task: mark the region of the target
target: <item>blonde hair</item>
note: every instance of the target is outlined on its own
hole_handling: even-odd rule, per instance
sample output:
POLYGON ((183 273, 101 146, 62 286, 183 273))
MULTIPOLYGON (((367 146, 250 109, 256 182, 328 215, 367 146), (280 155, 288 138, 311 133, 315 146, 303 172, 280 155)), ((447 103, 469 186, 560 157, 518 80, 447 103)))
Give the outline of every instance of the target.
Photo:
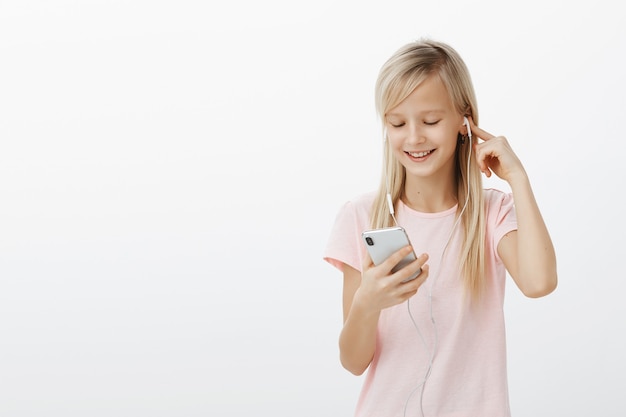
MULTIPOLYGON (((447 44, 431 40, 421 40, 407 44, 401 48, 387 60, 380 70, 375 89, 375 98, 376 110, 385 127, 387 112, 397 106, 405 99, 430 75, 437 74, 445 86, 457 111, 462 115, 471 116, 474 122, 478 124, 477 103, 469 71, 458 53, 447 44)), ((482 177, 475 158, 471 158, 469 169, 469 179, 467 163, 471 145, 469 140, 457 146, 455 176, 457 184, 457 200, 459 204, 459 213, 468 196, 467 207, 462 211, 460 222, 463 232, 463 237, 459 268, 464 280, 464 285, 472 300, 479 299, 485 284, 485 220, 482 177)), ((404 168, 393 155, 386 140, 383 155, 383 176, 372 211, 371 226, 377 228, 393 226, 394 221, 387 204, 387 193, 389 193, 395 208, 403 193, 406 173, 404 168)))

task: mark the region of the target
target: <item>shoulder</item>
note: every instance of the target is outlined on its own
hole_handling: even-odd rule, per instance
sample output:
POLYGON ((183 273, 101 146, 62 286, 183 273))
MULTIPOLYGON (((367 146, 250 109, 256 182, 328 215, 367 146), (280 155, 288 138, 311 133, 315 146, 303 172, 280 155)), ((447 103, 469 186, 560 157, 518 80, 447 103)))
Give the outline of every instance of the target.
POLYGON ((501 190, 493 188, 487 188, 483 190, 483 194, 486 204, 491 204, 503 201, 507 199, 512 194, 501 190))
POLYGON ((364 209, 370 211, 376 197, 376 191, 368 191, 370 192, 365 192, 354 196, 345 203, 359 209, 364 209))
POLYGON ((497 189, 492 188, 488 188, 483 190, 483 194, 484 202, 487 211, 498 211, 504 206, 513 205, 513 198, 512 193, 502 191, 497 189))
POLYGON ((496 189, 490 188, 484 190, 484 202, 488 228, 491 224, 491 226, 499 227, 506 226, 505 228, 516 228, 516 217, 514 201, 512 193, 503 191, 496 189))
POLYGON ((355 195, 344 202, 340 208, 339 213, 351 212, 360 216, 364 215, 369 216, 376 196, 376 192, 372 191, 355 195))
POLYGON ((353 228, 362 229, 365 225, 369 224, 373 204, 376 197, 376 192, 366 192, 354 196, 343 203, 337 214, 335 222, 336 227, 347 228, 353 228))

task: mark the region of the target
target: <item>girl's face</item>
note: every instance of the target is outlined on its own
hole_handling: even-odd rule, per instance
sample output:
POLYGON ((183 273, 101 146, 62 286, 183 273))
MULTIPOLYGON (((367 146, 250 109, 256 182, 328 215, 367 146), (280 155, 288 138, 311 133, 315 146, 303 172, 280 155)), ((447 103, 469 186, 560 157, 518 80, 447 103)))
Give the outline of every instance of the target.
POLYGON ((385 122, 389 142, 392 152, 401 164, 405 167, 407 175, 407 184, 411 183, 413 179, 453 180, 454 172, 454 160, 457 144, 457 136, 459 132, 465 133, 466 129, 463 124, 463 115, 457 112, 445 87, 437 74, 430 76, 425 80, 402 102, 387 113, 385 122))

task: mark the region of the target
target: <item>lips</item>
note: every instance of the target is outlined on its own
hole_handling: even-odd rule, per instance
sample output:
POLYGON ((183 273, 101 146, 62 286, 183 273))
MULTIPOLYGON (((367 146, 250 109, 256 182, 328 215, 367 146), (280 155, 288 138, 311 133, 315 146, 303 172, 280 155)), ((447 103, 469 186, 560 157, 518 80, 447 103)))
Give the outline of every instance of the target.
POLYGON ((434 149, 430 150, 417 152, 411 152, 405 151, 406 154, 413 158, 414 158, 418 159, 423 158, 429 155, 433 152, 434 152, 434 149))

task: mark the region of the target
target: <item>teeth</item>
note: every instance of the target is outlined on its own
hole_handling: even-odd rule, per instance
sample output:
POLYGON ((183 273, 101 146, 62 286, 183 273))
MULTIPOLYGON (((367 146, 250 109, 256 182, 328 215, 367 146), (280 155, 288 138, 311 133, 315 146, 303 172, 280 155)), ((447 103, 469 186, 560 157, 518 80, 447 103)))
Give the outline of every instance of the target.
POLYGON ((412 157, 419 158, 423 157, 432 152, 430 151, 425 151, 423 152, 408 152, 412 157))

